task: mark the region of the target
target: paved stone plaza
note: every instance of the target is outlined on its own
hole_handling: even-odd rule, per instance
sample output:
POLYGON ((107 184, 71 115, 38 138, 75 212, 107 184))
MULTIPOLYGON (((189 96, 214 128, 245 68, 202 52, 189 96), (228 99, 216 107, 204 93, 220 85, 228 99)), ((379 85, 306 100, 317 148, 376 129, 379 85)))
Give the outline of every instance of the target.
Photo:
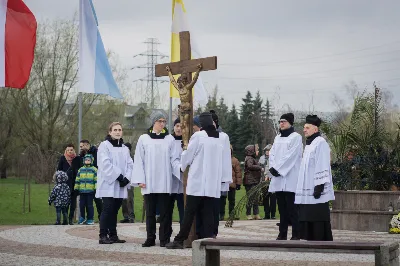
MULTIPOLYGON (((120 237, 127 240, 126 244, 98 245, 98 226, 30 226, 20 227, 6 226, 0 227, 0 265, 83 265, 87 266, 96 265, 191 265, 191 249, 179 250, 168 250, 160 247, 146 248, 140 247, 146 236, 145 224, 138 223, 126 225, 118 224, 120 237)), ((222 265, 250 265, 254 266, 263 265, 307 265, 311 266, 340 265, 347 265, 356 266, 373 265, 374 257, 370 255, 336 254, 320 254, 276 252, 221 251, 222 265)), ((235 223, 233 228, 226 228, 221 224, 219 238, 261 239, 268 240, 274 240, 278 233, 276 221, 239 221, 235 223)), ((400 236, 390 235, 386 233, 370 232, 334 231, 334 240, 347 241, 382 241, 389 240, 400 241, 400 236)), ((173 228, 175 233, 180 229, 176 223, 173 228)))

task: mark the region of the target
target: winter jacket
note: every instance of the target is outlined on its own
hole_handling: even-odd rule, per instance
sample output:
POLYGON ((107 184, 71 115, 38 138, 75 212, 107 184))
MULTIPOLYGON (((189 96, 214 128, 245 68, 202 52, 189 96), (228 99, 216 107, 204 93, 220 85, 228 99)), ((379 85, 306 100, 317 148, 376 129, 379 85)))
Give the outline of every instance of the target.
POLYGON ((232 182, 229 186, 231 187, 229 188, 235 188, 236 190, 236 185, 241 185, 242 183, 242 171, 240 165, 240 163, 238 159, 232 156, 231 160, 232 162, 232 182))
POLYGON ((76 156, 72 161, 71 165, 70 166, 64 155, 60 158, 58 166, 56 170, 66 172, 68 179, 67 183, 71 191, 73 191, 74 186, 77 173, 82 164, 81 163, 81 158, 80 156, 76 156))
POLYGON ((68 177, 66 173, 62 171, 57 171, 55 175, 55 179, 57 183, 53 189, 50 196, 48 200, 49 206, 53 201, 55 207, 68 207, 70 203, 70 196, 71 192, 69 186, 67 185, 68 177))
MULTIPOLYGON (((90 164, 84 166, 79 169, 75 183, 74 190, 78 190, 80 194, 85 193, 95 193, 97 181, 97 168, 90 164)), ((85 161, 88 157, 91 161, 92 164, 93 162, 93 156, 90 154, 88 154, 84 156, 83 161, 85 161)))
POLYGON ((246 153, 245 162, 244 181, 244 185, 247 185, 256 184, 260 183, 261 177, 262 166, 260 166, 258 162, 255 158, 255 145, 248 145, 245 149, 245 155, 246 153))

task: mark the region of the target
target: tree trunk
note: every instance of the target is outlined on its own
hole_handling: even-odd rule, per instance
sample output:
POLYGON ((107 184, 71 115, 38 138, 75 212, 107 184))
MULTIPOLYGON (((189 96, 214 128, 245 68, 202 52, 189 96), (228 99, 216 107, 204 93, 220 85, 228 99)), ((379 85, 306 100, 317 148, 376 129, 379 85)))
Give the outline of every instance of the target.
POLYGON ((4 159, 1 165, 0 172, 0 179, 6 179, 7 177, 7 166, 5 162, 4 163, 4 159))

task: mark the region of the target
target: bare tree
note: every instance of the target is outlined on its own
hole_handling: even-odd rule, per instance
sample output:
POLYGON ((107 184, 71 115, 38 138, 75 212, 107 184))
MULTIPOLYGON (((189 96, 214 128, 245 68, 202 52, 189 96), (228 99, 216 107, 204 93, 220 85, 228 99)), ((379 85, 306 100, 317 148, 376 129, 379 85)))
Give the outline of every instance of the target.
POLYGON ((350 84, 345 85, 346 90, 347 94, 351 96, 352 99, 355 100, 361 91, 359 87, 355 81, 353 80, 352 80, 348 83, 350 84))
POLYGON ((39 24, 37 36, 38 36, 35 51, 35 58, 31 74, 30 79, 25 89, 14 95, 20 107, 20 118, 23 124, 22 128, 24 140, 28 143, 34 143, 39 145, 42 150, 53 150, 55 143, 63 142, 70 137, 75 130, 75 126, 71 127, 73 121, 76 121, 73 116, 76 104, 66 104, 71 97, 74 88, 78 80, 77 74, 78 72, 77 25, 72 21, 58 21, 50 23, 39 24))
POLYGON ((16 118, 18 112, 15 111, 14 101, 12 95, 13 93, 17 92, 15 89, 2 88, 0 91, 0 122, 2 129, 0 132, 0 178, 2 179, 7 178, 7 171, 10 161, 13 157, 9 155, 15 154, 15 150, 12 152, 15 141, 15 137, 16 129, 18 125, 18 121, 16 118))

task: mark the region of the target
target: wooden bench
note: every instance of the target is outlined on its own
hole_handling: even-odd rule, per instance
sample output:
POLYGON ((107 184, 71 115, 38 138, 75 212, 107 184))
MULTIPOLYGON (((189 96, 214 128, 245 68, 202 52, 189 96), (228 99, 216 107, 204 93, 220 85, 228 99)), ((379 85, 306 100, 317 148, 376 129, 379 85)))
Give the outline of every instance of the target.
POLYGON ((375 254, 375 266, 399 266, 399 242, 386 243, 380 242, 336 242, 314 241, 278 241, 274 240, 268 241, 252 240, 230 239, 203 239, 192 242, 192 266, 220 266, 220 250, 242 250, 265 251, 309 252, 310 253, 341 253, 364 254, 375 254))

